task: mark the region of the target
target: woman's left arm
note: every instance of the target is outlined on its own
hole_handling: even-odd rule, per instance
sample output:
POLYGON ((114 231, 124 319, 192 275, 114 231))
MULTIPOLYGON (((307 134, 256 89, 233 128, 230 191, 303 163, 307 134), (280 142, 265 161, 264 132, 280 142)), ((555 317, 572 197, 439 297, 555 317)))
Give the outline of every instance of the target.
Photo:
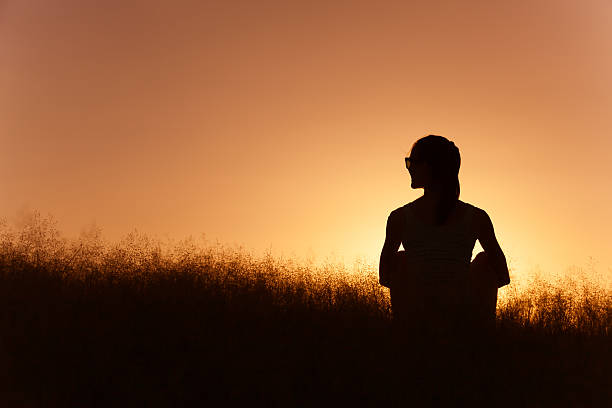
POLYGON ((491 267, 496 275, 498 288, 504 286, 510 283, 509 272, 505 256, 496 238, 492 222, 488 215, 484 210, 480 210, 481 212, 478 221, 477 234, 477 238, 484 250, 491 267))

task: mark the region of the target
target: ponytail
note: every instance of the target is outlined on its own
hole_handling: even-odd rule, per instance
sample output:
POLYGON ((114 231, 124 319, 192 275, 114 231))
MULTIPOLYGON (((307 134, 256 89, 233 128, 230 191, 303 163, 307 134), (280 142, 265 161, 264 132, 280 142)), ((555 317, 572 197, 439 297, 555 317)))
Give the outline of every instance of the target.
POLYGON ((441 136, 435 135, 429 135, 418 140, 413 147, 413 149, 418 146, 419 151, 422 152, 424 160, 430 163, 432 167, 434 180, 440 184, 442 191, 441 199, 436 208, 436 223, 440 225, 445 223, 456 204, 460 195, 460 185, 458 176, 460 165, 460 154, 459 150, 453 142, 441 136))
POLYGON ((443 182, 441 199, 436 208, 436 224, 441 225, 445 223, 450 215, 451 212, 455 206, 459 198, 460 190, 460 184, 459 184, 458 176, 443 182))

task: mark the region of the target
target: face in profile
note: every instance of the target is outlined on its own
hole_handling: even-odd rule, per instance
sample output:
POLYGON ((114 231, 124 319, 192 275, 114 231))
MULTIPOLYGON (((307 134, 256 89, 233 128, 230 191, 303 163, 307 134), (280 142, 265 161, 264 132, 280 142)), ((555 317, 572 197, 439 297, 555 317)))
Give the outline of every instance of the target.
POLYGON ((407 156, 406 161, 406 165, 411 177, 411 188, 415 189, 420 188, 425 188, 426 185, 428 185, 431 179, 431 167, 428 163, 423 160, 422 156, 419 156, 418 149, 413 148, 409 155, 407 156))

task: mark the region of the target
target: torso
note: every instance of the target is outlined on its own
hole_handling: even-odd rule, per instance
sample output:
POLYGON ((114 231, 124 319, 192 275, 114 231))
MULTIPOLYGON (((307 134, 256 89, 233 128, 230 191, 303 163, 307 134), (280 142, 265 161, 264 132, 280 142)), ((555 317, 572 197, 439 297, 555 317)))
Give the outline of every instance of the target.
POLYGON ((397 216, 398 227, 401 227, 402 244, 404 248, 400 266, 394 271, 391 298, 393 310, 399 317, 406 316, 413 324, 413 319, 428 316, 437 323, 456 312, 461 313, 461 306, 469 294, 469 278, 470 262, 476 238, 475 227, 480 209, 468 203, 458 200, 444 224, 436 226, 435 217, 435 208, 420 198, 398 209, 397 216))
POLYGON ((413 266, 418 268, 435 280, 453 279, 453 275, 457 278, 466 277, 476 239, 475 227, 477 208, 462 201, 457 202, 444 224, 438 226, 435 222, 435 208, 428 206, 420 198, 405 205, 399 213, 398 221, 401 221, 401 239, 407 262, 413 266))

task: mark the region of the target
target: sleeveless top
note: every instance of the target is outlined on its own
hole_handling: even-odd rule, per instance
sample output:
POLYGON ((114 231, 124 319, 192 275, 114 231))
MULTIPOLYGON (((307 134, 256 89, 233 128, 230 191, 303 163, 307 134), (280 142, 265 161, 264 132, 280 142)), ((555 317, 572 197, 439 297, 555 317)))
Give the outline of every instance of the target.
POLYGON ((407 262, 412 272, 417 274, 425 282, 436 286, 447 284, 455 285, 467 282, 472 254, 476 239, 476 233, 472 229, 472 220, 477 208, 467 203, 463 203, 465 210, 462 218, 449 225, 429 225, 418 219, 412 208, 412 202, 401 207, 405 220, 402 233, 402 244, 406 254, 407 262))

